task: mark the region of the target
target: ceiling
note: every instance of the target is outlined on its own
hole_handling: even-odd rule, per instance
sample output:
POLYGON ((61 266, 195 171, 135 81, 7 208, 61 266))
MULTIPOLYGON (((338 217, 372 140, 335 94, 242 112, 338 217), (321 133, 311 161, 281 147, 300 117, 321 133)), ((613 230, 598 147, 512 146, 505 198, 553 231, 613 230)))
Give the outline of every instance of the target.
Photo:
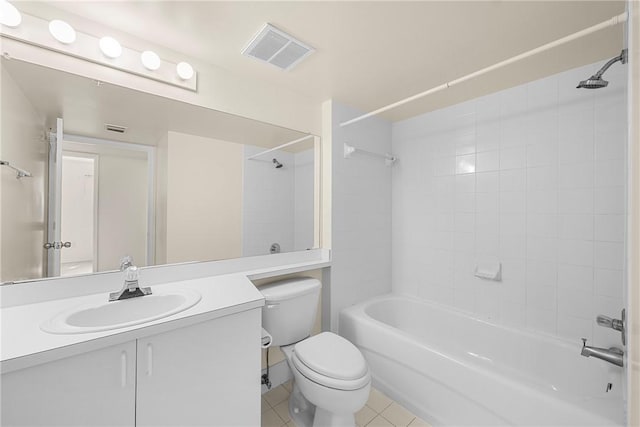
MULTIPOLYGON (((372 1, 194 1, 58 1, 50 3, 20 1, 19 9, 44 18, 64 17, 78 29, 92 34, 110 27, 147 41, 202 60, 252 79, 257 79, 304 94, 317 103, 332 98, 365 111, 377 108, 423 91, 605 20, 624 11, 624 1, 372 1), (266 21, 316 48, 316 52, 291 71, 286 72, 241 55, 241 50, 266 21)), ((545 53, 387 113, 386 118, 398 120, 575 67, 618 55, 622 47, 623 27, 618 25, 545 53)), ((146 46, 129 46, 140 50, 146 46)))

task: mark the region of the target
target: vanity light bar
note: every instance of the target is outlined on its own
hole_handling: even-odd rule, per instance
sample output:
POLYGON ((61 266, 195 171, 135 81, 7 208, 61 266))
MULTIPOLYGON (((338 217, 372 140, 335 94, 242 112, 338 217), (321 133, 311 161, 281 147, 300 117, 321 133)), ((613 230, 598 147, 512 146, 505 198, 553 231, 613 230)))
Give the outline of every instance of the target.
MULTIPOLYGON (((154 52, 149 50, 141 52, 122 46, 115 38, 108 36, 98 38, 88 34, 75 31, 68 23, 58 20, 49 21, 27 14, 22 14, 12 5, 5 0, 0 0, 1 4, 9 6, 17 11, 20 17, 19 22, 15 19, 8 23, 0 26, 0 37, 10 39, 109 67, 192 91, 197 91, 197 74, 193 67, 187 62, 173 63, 162 59, 154 52)), ((6 55, 11 56, 10 50, 5 47, 6 55)))

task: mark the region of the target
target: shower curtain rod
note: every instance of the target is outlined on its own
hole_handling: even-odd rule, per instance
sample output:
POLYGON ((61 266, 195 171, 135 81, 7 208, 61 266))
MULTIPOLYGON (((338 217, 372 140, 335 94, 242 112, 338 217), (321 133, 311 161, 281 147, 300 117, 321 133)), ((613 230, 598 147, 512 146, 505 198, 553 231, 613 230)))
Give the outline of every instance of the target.
POLYGON ((292 141, 288 142, 267 150, 261 152, 248 157, 247 156, 247 160, 255 160, 255 158, 263 155, 298 143, 306 140, 315 136, 311 134, 305 136, 292 141))
POLYGON ((426 96, 449 88, 463 82, 497 69, 569 42, 601 30, 627 21, 628 17, 628 13, 626 11, 598 24, 592 26, 559 39, 548 43, 523 53, 497 63, 443 84, 383 107, 341 123, 340 126, 344 127, 403 105, 426 96))
POLYGON ((393 165, 399 159, 393 155, 389 153, 382 154, 359 148, 352 146, 347 143, 344 143, 344 152, 343 157, 346 159, 350 158, 353 153, 357 152, 362 153, 367 155, 384 159, 387 166, 393 165))
POLYGON ((16 178, 19 179, 25 177, 32 177, 31 173, 21 168, 11 165, 8 161, 4 161, 0 160, 0 166, 7 166, 12 169, 16 172, 16 178))

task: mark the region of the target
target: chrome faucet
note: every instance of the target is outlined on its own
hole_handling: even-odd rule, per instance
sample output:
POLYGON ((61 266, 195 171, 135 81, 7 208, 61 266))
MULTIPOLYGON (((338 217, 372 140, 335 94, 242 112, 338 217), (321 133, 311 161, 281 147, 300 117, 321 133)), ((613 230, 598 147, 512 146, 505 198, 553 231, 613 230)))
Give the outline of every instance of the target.
POLYGON ((588 346, 586 344, 587 339, 582 337, 583 345, 581 355, 587 357, 594 357, 608 362, 621 367, 623 366, 623 358, 624 352, 620 349, 616 347, 612 347, 608 349, 596 347, 588 346))
POLYGON ((138 268, 132 264, 132 260, 131 257, 125 257, 121 262, 121 271, 125 270, 125 279, 123 287, 120 291, 109 293, 109 301, 116 301, 130 298, 139 297, 152 294, 151 288, 149 287, 140 288, 138 282, 138 268))
POLYGON ((131 256, 127 255, 123 257, 120 262, 120 271, 124 271, 125 270, 129 267, 133 266, 133 259, 131 256))

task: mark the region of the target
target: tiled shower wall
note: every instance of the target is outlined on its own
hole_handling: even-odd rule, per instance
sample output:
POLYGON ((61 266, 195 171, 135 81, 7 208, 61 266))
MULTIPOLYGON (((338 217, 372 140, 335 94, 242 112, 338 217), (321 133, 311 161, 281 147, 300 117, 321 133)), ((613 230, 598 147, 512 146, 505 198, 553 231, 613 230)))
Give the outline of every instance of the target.
POLYGON ((582 336, 599 346, 620 345, 619 333, 595 325, 596 314, 619 317, 622 308, 625 258, 626 138, 626 66, 616 63, 604 76, 611 82, 607 88, 596 90, 575 89, 576 84, 594 73, 602 64, 596 63, 393 124, 393 151, 401 159, 394 168, 392 178, 392 268, 394 292, 409 294, 454 307, 490 321, 558 336, 579 343, 582 336), (502 282, 474 278, 475 266, 502 263, 502 282))

